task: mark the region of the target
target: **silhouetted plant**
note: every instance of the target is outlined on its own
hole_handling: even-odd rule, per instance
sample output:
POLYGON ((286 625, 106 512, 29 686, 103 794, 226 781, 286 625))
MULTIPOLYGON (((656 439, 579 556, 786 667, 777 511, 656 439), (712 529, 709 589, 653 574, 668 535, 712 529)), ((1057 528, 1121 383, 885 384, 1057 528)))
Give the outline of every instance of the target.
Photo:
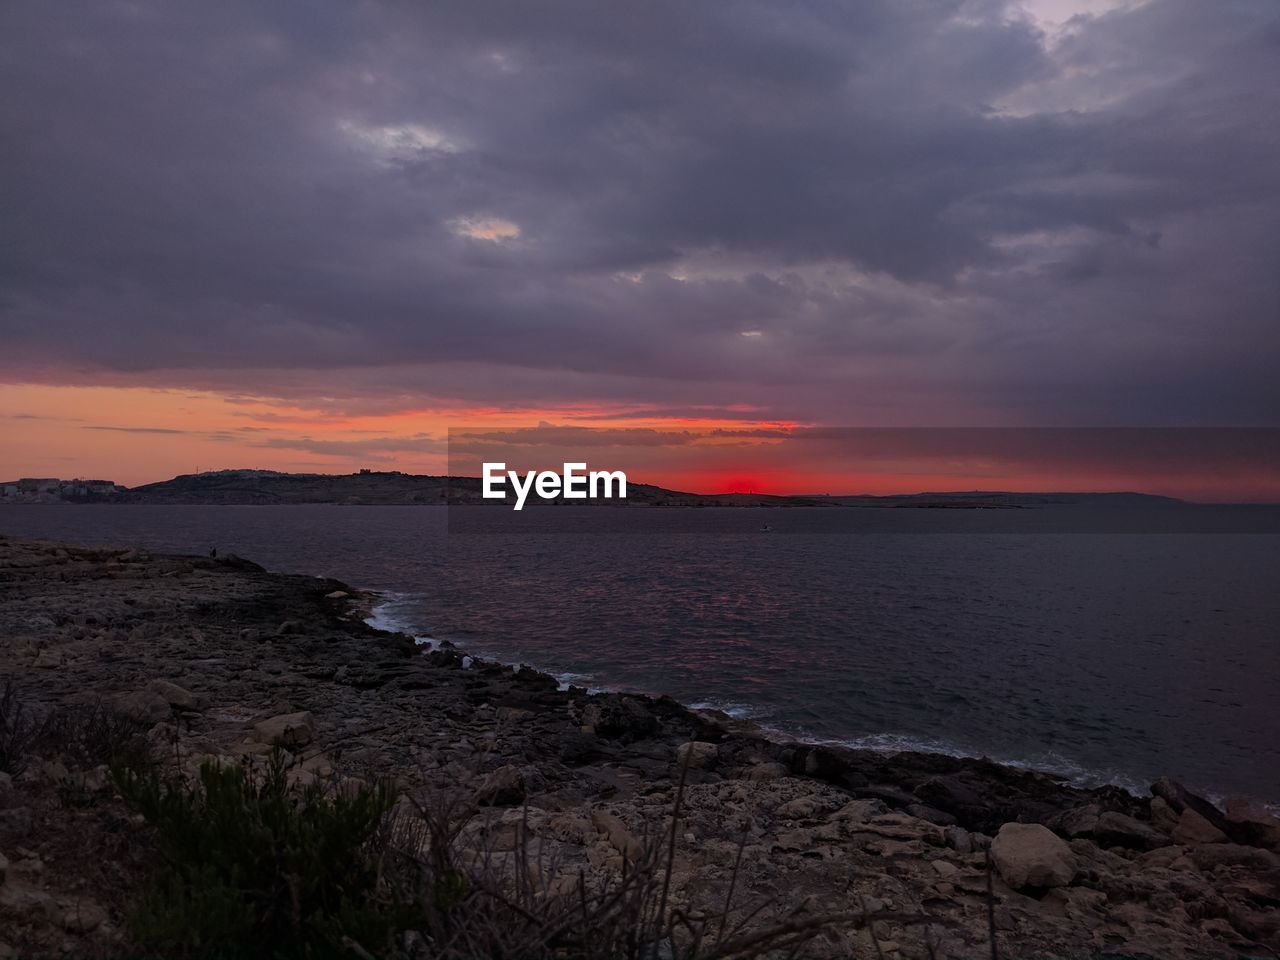
POLYGON ((100 702, 60 706, 48 712, 39 726, 33 748, 43 756, 62 759, 71 768, 91 769, 103 765, 128 767, 138 771, 150 762, 151 746, 147 736, 149 724, 140 719, 111 708, 100 702))
POLYGON ((330 794, 317 786, 289 789, 282 752, 275 751, 260 774, 239 766, 202 765, 195 782, 120 765, 113 772, 122 796, 154 827, 163 865, 130 917, 130 928, 139 945, 183 954, 250 957, 325 956, 341 953, 346 938, 382 949, 394 933, 411 923, 412 905, 380 897, 378 855, 384 823, 396 796, 386 784, 330 794))
POLYGON ((0 772, 16 777, 24 771, 29 761, 30 751, 38 731, 38 721, 16 689, 11 678, 6 678, 0 691, 0 772))

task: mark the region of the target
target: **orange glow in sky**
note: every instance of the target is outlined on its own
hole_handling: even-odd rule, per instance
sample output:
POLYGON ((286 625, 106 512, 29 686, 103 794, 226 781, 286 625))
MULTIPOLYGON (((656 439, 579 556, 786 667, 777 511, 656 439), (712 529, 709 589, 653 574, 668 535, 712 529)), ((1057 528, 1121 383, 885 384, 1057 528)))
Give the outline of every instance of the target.
POLYGON ((643 411, 599 405, 567 409, 425 408, 374 414, 344 411, 337 401, 320 408, 277 399, 144 387, 0 385, 0 481, 34 476, 102 479, 132 486, 199 471, 246 468, 346 474, 363 468, 433 474, 480 474, 480 461, 502 459, 521 469, 557 467, 562 460, 587 460, 591 466, 626 470, 631 481, 698 493, 841 494, 971 490, 1076 491, 1134 490, 1203 500, 1280 501, 1280 474, 1274 451, 1252 465, 1236 457, 1238 443, 1225 458, 1177 456, 1171 465, 1158 445, 1150 458, 1124 450, 1066 449, 1049 434, 1032 433, 1030 441, 1047 453, 983 454, 950 447, 956 432, 897 433, 888 447, 873 450, 877 437, 822 437, 820 428, 745 419, 646 417, 643 411), (486 438, 512 427, 534 443, 494 444, 486 438), (486 437, 481 446, 468 447, 454 436, 486 437))

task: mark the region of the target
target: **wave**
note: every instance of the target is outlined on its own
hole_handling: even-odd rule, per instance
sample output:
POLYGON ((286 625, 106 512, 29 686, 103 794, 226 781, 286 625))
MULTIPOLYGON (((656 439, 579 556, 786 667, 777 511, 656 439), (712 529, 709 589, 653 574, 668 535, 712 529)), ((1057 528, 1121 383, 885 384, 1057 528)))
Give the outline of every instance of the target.
MULTIPOLYGON (((836 738, 815 736, 798 729, 774 725, 762 724, 760 729, 768 735, 797 740, 808 744, 829 746, 891 754, 904 752, 925 753, 968 759, 984 759, 1009 768, 1048 773, 1062 777, 1070 785, 1083 788, 1094 788, 1109 785, 1119 787, 1137 796, 1149 795, 1149 782, 1124 771, 1087 767, 1063 755, 1053 752, 1030 756, 1005 755, 971 747, 937 738, 887 732, 869 734, 848 738, 836 738)), ((1221 799, 1210 796, 1216 803, 1221 799)))
MULTIPOLYGON (((424 594, 380 590, 376 591, 385 599, 373 607, 364 621, 367 625, 384 631, 407 634, 427 650, 439 649, 442 641, 429 635, 417 633, 418 623, 415 617, 407 608, 418 608, 425 598, 424 594)), ((591 685, 596 679, 590 675, 569 671, 561 671, 535 664, 507 661, 486 651, 476 650, 476 655, 489 662, 501 663, 518 671, 527 668, 546 674, 557 680, 559 690, 566 691, 572 686, 583 687, 590 694, 613 692, 618 688, 600 685, 591 685)), ((468 654, 462 657, 462 669, 470 669, 474 662, 474 657, 468 654)), ((453 646, 461 649, 461 645, 450 641, 453 646)))
MULTIPOLYGON (((1138 796, 1149 794, 1149 783, 1124 771, 1086 767, 1066 756, 1053 752, 1029 756, 1005 755, 938 738, 891 732, 870 733, 855 737, 839 738, 820 736, 798 725, 767 722, 775 711, 766 705, 728 700, 708 699, 687 704, 693 710, 717 710, 735 719, 756 722, 762 734, 772 739, 784 739, 809 744, 868 750, 888 754, 904 752, 931 753, 960 758, 983 758, 1010 768, 1046 772, 1063 777, 1068 784, 1083 788, 1116 786, 1138 796)), ((419 631, 421 605, 426 598, 425 594, 379 590, 384 600, 373 607, 365 622, 376 629, 407 634, 426 649, 437 649, 442 641, 419 631)), ((583 688, 590 694, 622 692, 623 688, 611 684, 594 675, 535 664, 509 662, 484 650, 475 649, 475 656, 518 669, 528 667, 556 678, 560 690, 565 691, 572 686, 583 688)), ((463 657, 463 669, 470 668, 474 658, 469 653, 463 657)), ((1221 805, 1222 797, 1205 793, 1208 799, 1221 805)))
POLYGON ((381 590, 376 592, 385 599, 381 602, 373 606, 368 617, 363 620, 368 626, 388 632, 406 634, 412 637, 417 644, 428 649, 436 649, 440 642, 428 635, 417 633, 413 619, 404 612, 403 607, 420 603, 424 596, 420 594, 381 590))

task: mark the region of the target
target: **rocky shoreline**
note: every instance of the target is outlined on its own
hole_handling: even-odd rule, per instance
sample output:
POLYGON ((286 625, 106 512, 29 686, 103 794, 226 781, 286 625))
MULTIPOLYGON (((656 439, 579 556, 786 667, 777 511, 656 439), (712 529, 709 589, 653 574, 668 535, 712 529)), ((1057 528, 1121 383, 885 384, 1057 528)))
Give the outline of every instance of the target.
MULTIPOLYGON (((477 806, 471 830, 501 853, 527 834, 552 853, 548 885, 624 871, 635 849, 665 823, 683 776, 671 900, 687 904, 733 883, 743 904, 766 902, 766 913, 853 916, 809 944, 803 956, 990 957, 993 930, 1002 957, 1276 957, 1280 948, 1280 824, 1259 805, 1232 799, 1224 811, 1166 780, 1144 799, 1115 788, 1079 789, 1051 775, 940 755, 878 753, 772 740, 720 713, 690 710, 670 699, 558 689, 556 679, 536 671, 471 660, 449 646, 425 652, 409 636, 378 631, 364 623, 376 598, 332 580, 269 573, 247 561, 0 538, 0 675, 34 712, 101 704, 145 721, 150 739, 187 770, 208 757, 235 764, 287 744, 292 782, 333 784, 392 777, 408 800, 426 801, 441 789, 467 790, 477 806)), ((37 756, 18 775, 0 775, 0 953, 127 954, 122 912, 147 863, 140 826, 111 803, 69 805, 67 786, 110 793, 103 769, 77 769, 71 757, 37 756)))

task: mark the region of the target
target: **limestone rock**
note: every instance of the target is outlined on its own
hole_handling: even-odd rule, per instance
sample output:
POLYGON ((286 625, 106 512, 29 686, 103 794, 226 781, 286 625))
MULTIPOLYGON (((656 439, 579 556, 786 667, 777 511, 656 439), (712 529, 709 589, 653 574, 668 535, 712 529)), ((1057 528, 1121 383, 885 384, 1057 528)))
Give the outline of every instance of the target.
POLYGON ((1069 885, 1076 873, 1076 858, 1068 845, 1045 826, 1038 824, 1006 823, 1000 829, 991 846, 991 853, 997 869, 1006 883, 1014 889, 1059 887, 1069 885))
POLYGON ((171 713, 170 705, 164 697, 152 689, 142 689, 126 695, 116 700, 116 707, 122 713, 147 723, 154 723, 168 718, 171 713))
POLYGON ((824 801, 814 796, 803 796, 788 801, 778 806, 775 811, 778 816, 791 819, 800 819, 811 818, 821 812, 825 805, 824 801))
POLYGON ((867 822, 873 818, 887 812, 887 807, 882 801, 871 799, 849 801, 832 815, 832 819, 857 823, 867 822))
POLYGON ((1228 841, 1226 834, 1191 807, 1185 807, 1172 833, 1173 842, 1181 844, 1195 844, 1224 843, 1228 841))
POLYGON ((104 908, 91 900, 80 899, 55 902, 47 908, 48 917, 69 932, 82 934, 94 931, 106 921, 107 914, 104 908))
POLYGON ((698 741, 691 741, 679 745, 676 751, 677 764, 682 765, 687 762, 689 767, 695 769, 705 768, 713 765, 718 757, 718 746, 713 743, 698 741))
POLYGON ((1052 818, 1047 825, 1056 832, 1070 839, 1092 836, 1102 812, 1099 804, 1093 803, 1070 809, 1052 818))
POLYGON ((258 742, 269 744, 277 744, 288 747, 300 747, 309 744, 315 737, 315 722, 310 712, 302 711, 272 717, 259 722, 253 727, 252 736, 258 742))
POLYGON ((29 807, 19 807, 0 811, 0 835, 16 838, 26 837, 31 833, 32 825, 32 815, 29 807))
POLYGON ((476 794, 476 803, 485 806, 507 806, 522 803, 526 796, 525 780, 519 768, 513 765, 505 765, 487 775, 476 794))
POLYGON ((161 679, 153 679, 148 685, 147 689, 161 696, 169 706, 176 709, 193 712, 198 711, 203 706, 202 699, 195 694, 169 681, 161 679))
POLYGON ((1166 801, 1174 812, 1180 815, 1189 808, 1227 835, 1231 835, 1231 826, 1221 811, 1209 801, 1193 793, 1180 783, 1169 778, 1162 778, 1150 787, 1153 795, 1166 801))
POLYGON ((790 771, 783 764, 775 762, 757 763, 746 771, 746 779, 753 781, 764 781, 778 779, 787 775, 790 771))
POLYGON ((1179 816, 1163 798, 1157 796, 1152 798, 1149 805, 1152 824, 1166 833, 1171 833, 1177 825, 1179 816))
POLYGON ((1116 811, 1106 811, 1099 816, 1092 832, 1095 841, 1103 845, 1120 846, 1133 849, 1148 850, 1167 845, 1170 841, 1163 833, 1148 824, 1116 811))
POLYGON ((591 727, 596 734, 606 739, 628 743, 653 735, 659 728, 658 719, 648 707, 643 699, 638 697, 611 694, 600 696, 587 705, 582 714, 583 725, 591 727))
POLYGON ((636 860, 643 854, 643 844, 628 829, 617 816, 602 810, 596 810, 591 813, 592 824, 598 832, 605 835, 611 845, 620 853, 629 859, 636 860))
POLYGON ((1226 802, 1226 819, 1233 827, 1240 840, 1254 845, 1280 851, 1280 820, 1274 816, 1260 802, 1238 797, 1230 797, 1226 802))

